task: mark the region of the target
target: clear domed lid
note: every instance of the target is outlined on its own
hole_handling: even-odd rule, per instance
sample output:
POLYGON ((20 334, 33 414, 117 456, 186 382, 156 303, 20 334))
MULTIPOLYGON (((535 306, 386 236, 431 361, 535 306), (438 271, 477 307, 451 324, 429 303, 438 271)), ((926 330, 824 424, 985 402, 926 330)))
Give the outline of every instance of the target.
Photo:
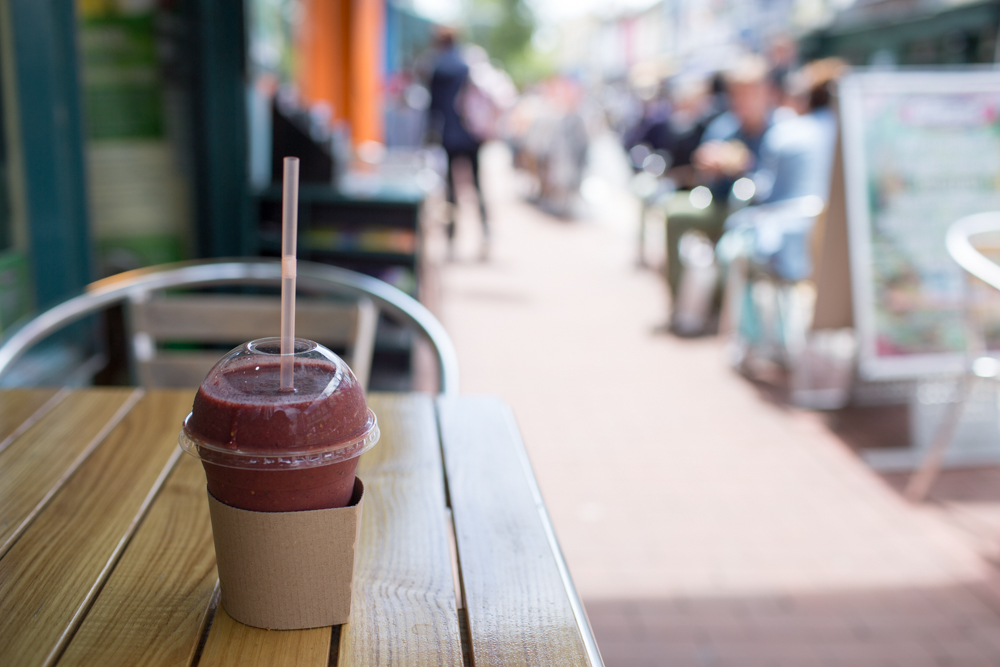
POLYGON ((225 355, 207 375, 195 398, 192 411, 185 420, 179 442, 185 451, 209 463, 228 467, 262 470, 294 469, 332 464, 358 456, 378 442, 379 430, 375 416, 367 406, 363 390, 346 363, 329 349, 312 341, 296 338, 294 356, 294 390, 284 392, 280 386, 280 338, 265 338, 243 344, 225 355))

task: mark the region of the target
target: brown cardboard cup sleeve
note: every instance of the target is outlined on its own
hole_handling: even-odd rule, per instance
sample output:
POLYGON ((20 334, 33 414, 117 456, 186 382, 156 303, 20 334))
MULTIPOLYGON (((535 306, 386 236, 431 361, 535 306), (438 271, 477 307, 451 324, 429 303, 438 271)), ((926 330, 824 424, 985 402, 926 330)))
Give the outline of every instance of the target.
POLYGON ((209 502, 221 589, 221 603, 231 617, 247 625, 270 629, 300 629, 344 624, 349 620, 355 555, 358 541, 364 489, 361 479, 356 479, 353 501, 349 507, 297 512, 262 512, 243 510, 222 503, 209 494, 209 502))

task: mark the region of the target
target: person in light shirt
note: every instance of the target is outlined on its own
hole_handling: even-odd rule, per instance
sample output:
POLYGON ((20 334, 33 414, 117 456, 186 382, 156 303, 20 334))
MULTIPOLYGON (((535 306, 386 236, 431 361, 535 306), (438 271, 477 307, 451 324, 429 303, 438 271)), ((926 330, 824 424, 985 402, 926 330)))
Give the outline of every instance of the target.
POLYGON ((728 232, 720 243, 719 256, 750 253, 756 262, 769 266, 779 278, 791 281, 807 278, 812 270, 809 252, 809 239, 815 217, 762 216, 757 214, 760 206, 814 196, 819 208, 827 202, 838 121, 831 106, 832 87, 847 67, 841 60, 831 58, 810 63, 789 77, 790 98, 796 100, 802 114, 777 123, 768 130, 762 139, 758 164, 752 175, 754 192, 751 206, 729 217, 725 226, 728 232))
POLYGON ((716 256, 726 271, 724 307, 725 328, 733 335, 729 346, 730 363, 746 370, 754 352, 768 336, 767 329, 756 310, 748 282, 752 267, 787 285, 809 278, 812 274, 811 239, 813 227, 828 198, 837 130, 837 120, 831 105, 832 89, 836 81, 846 70, 846 65, 838 59, 826 59, 808 64, 789 78, 790 98, 797 101, 803 114, 775 124, 763 137, 759 162, 752 179, 754 192, 751 205, 727 218, 725 233, 717 245, 716 256))

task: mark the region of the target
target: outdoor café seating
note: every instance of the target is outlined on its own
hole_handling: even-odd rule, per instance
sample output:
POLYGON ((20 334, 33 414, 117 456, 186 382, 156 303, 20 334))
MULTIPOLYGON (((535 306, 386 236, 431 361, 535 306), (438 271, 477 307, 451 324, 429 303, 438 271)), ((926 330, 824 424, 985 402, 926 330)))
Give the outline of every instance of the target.
MULTIPOLYGON (((192 404, 193 390, 144 387, 52 387, 3 390, 0 421, 0 665, 277 665, 431 664, 454 665, 603 665, 588 621, 562 555, 510 408, 493 397, 459 395, 454 347, 438 321, 420 304, 382 282, 347 271, 302 263, 297 273, 304 290, 336 283, 342 294, 369 299, 380 309, 407 321, 431 340, 439 358, 440 394, 371 392, 366 399, 381 428, 381 441, 360 458, 357 476, 364 481, 365 510, 359 523, 349 623, 301 630, 265 630, 240 623, 228 615, 219 582, 202 464, 178 448, 178 432, 192 404)), ((31 346, 66 324, 135 295, 185 286, 270 282, 282 276, 277 262, 191 262, 105 280, 24 325, 0 344, 0 375, 31 346)))

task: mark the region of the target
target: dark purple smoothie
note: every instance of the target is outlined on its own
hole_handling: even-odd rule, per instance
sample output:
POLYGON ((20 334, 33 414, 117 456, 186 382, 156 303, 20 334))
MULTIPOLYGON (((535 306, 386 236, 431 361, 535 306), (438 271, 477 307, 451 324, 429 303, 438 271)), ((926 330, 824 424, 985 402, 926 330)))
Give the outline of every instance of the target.
POLYGON ((279 384, 280 356, 253 354, 222 361, 201 384, 185 426, 185 434, 198 444, 198 454, 204 464, 210 493, 221 502, 241 509, 270 512, 311 510, 346 506, 351 501, 358 458, 357 454, 374 425, 374 417, 367 407, 362 389, 344 362, 327 351, 333 358, 296 358, 294 374, 295 392, 282 392, 279 384))

